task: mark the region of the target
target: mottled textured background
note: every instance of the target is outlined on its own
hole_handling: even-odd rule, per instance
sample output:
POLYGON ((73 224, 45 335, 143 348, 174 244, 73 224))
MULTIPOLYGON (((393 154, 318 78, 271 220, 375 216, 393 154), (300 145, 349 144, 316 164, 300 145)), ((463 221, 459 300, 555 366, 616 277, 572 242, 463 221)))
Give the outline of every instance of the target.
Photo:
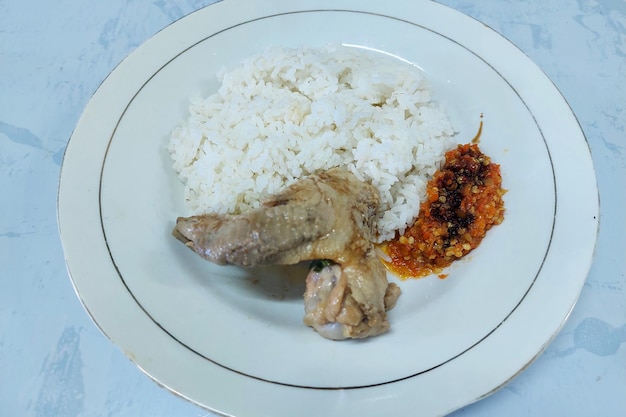
MULTIPOLYGON (((61 161, 65 146, 84 107, 103 79, 126 55, 164 26, 213 1, 203 0, 56 0, 0 0, 0 416, 72 417, 206 416, 211 414, 165 391, 140 372, 93 324, 78 301, 67 275, 56 224, 56 194, 61 161)), ((455 417, 524 416, 625 416, 626 412, 626 131, 626 0, 480 0, 442 0, 446 4, 484 22, 518 46, 545 71, 569 101, 589 141, 597 171, 601 202, 601 225, 596 256, 579 301, 565 327, 545 352, 516 379, 488 398, 454 413, 455 417)))

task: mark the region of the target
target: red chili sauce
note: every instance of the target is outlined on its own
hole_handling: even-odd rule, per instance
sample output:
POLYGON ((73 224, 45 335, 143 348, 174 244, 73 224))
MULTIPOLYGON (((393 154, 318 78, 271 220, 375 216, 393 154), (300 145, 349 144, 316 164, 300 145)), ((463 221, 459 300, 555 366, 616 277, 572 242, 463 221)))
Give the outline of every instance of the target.
POLYGON ((446 278, 446 274, 440 274, 443 269, 470 252, 478 246, 490 228, 502 222, 504 218, 504 204, 502 196, 506 193, 501 186, 502 181, 499 165, 492 163, 490 158, 481 152, 476 143, 460 145, 446 153, 444 165, 434 175, 427 185, 425 201, 421 204, 418 218, 404 233, 383 245, 382 250, 391 258, 385 262, 388 268, 402 278, 421 277, 438 272, 440 278, 446 278))

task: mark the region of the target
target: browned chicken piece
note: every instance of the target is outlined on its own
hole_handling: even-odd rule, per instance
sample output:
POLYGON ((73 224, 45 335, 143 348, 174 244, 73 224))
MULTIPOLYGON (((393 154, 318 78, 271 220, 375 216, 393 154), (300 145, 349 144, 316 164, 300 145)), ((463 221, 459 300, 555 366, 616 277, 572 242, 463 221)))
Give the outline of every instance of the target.
POLYGON ((302 261, 317 260, 330 260, 335 266, 326 263, 320 268, 313 268, 307 279, 305 298, 305 323, 314 328, 323 336, 332 339, 361 338, 377 335, 390 329, 386 311, 394 306, 401 290, 394 284, 388 284, 385 267, 377 257, 373 243, 380 196, 374 187, 359 180, 350 172, 336 168, 303 179, 264 201, 261 207, 240 215, 223 215, 209 214, 177 219, 173 235, 202 257, 214 263, 247 266, 278 264, 295 264, 302 261))

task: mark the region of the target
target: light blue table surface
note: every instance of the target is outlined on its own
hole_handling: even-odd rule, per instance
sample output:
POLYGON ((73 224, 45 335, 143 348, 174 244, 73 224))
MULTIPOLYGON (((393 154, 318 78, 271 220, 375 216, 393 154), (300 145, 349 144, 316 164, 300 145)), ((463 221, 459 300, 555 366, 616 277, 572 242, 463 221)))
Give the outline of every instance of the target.
MULTIPOLYGON (((0 0, 0 416, 74 417, 79 416, 137 417, 142 416, 207 416, 212 414, 162 389, 134 366, 94 325, 77 299, 66 271, 56 221, 56 196, 63 151, 85 105, 104 78, 123 58, 161 28, 191 12, 209 4, 211 0, 0 0)), ((440 2, 478 19, 512 41, 544 70, 570 103, 588 139, 596 169, 601 201, 601 224, 594 262, 579 300, 564 328, 541 356, 509 384, 491 396, 454 413, 456 417, 626 416, 626 109, 626 0, 444 0, 440 2)))

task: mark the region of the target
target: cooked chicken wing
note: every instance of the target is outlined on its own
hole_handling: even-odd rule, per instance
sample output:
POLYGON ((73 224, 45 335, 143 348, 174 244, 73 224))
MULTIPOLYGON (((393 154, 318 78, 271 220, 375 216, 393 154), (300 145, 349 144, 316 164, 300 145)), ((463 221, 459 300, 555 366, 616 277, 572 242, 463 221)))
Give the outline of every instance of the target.
POLYGON ((303 179, 264 201, 260 208, 238 215, 221 215, 209 214, 177 219, 174 235, 202 257, 214 263, 247 266, 275 264, 293 264, 309 260, 328 260, 337 265, 329 275, 327 268, 309 274, 305 296, 305 323, 315 328, 322 336, 334 339, 361 338, 385 332, 389 327, 386 310, 393 307, 400 292, 396 285, 387 283, 385 268, 377 257, 373 243, 375 235, 375 223, 379 207, 379 195, 374 187, 358 180, 352 173, 341 169, 332 169, 303 179))

